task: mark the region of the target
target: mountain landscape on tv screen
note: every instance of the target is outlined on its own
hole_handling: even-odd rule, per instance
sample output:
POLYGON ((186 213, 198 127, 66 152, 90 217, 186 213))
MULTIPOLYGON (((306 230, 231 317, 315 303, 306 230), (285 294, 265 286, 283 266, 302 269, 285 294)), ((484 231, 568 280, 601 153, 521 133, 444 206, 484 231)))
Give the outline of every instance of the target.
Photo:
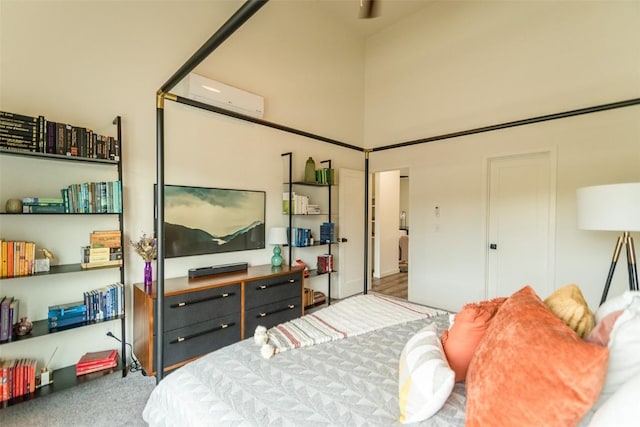
POLYGON ((165 222, 165 257, 169 258, 195 255, 208 254, 257 249, 263 249, 265 246, 265 224, 259 221, 255 221, 247 226, 225 236, 215 236, 201 229, 194 229, 182 225, 165 222))

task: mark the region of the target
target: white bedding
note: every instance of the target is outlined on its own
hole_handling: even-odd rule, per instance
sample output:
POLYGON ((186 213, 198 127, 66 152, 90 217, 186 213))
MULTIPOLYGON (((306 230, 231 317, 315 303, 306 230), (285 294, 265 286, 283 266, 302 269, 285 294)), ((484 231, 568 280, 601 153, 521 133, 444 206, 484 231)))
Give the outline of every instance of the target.
MULTIPOLYGON (((263 358, 252 337, 211 353, 171 373, 154 389, 143 412, 143 420, 154 426, 382 426, 398 424, 398 366, 399 356, 407 340, 428 323, 436 321, 440 334, 448 325, 448 315, 404 322, 346 338, 284 352, 271 359, 263 358)), ((434 417, 416 425, 437 427, 446 426, 464 426, 464 384, 457 384, 444 407, 434 417)))

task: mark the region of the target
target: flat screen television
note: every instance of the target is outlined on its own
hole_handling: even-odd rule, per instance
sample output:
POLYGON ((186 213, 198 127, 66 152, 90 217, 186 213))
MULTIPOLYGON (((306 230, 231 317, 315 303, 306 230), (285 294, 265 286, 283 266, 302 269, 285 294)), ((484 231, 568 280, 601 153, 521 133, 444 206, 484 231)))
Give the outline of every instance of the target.
MULTIPOLYGON (((264 191, 242 190, 174 185, 165 185, 164 221, 165 227, 165 257, 169 258, 258 249, 265 249, 265 201, 266 195, 264 191)), ((155 211, 157 215, 157 202, 155 211)))

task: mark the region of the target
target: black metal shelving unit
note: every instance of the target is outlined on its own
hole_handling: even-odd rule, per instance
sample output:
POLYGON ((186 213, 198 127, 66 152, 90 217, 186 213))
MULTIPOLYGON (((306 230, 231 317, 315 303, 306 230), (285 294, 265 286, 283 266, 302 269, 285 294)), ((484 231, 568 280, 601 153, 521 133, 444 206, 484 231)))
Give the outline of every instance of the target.
MULTIPOLYGON (((102 323, 111 322, 120 320, 121 336, 121 352, 117 367, 80 376, 76 375, 75 365, 67 366, 50 372, 53 380, 50 384, 36 388, 34 392, 25 394, 0 403, 0 409, 69 388, 120 369, 124 378, 127 374, 126 359, 126 292, 123 292, 123 314, 108 319, 88 321, 73 325, 49 330, 47 318, 31 322, 33 326, 30 333, 24 336, 15 336, 13 340, 0 342, 0 346, 5 345, 18 345, 24 341, 102 323)), ((122 156, 117 160, 88 158, 0 148, 0 156, 16 156, 26 158, 73 163, 90 163, 116 167, 119 182, 123 183, 122 156)), ((83 268, 80 263, 68 264, 51 266, 49 271, 26 275, 18 275, 10 277, 0 277, 2 281, 23 279, 29 277, 49 277, 53 275, 64 274, 88 273, 92 271, 118 268, 120 273, 120 283, 125 284, 125 262, 124 257, 121 265, 117 265, 91 268, 83 268)), ((38 217, 55 215, 59 217, 66 216, 74 217, 83 216, 117 216, 121 239, 121 246, 124 247, 124 220, 123 208, 120 212, 100 213, 0 213, 4 216, 38 217)), ((122 118, 118 116, 112 122, 116 126, 117 140, 122 151, 122 118)), ((123 197, 121 193, 121 206, 123 206, 123 197)))
MULTIPOLYGON (((293 230, 293 218, 297 216, 311 217, 316 216, 325 216, 328 222, 332 222, 332 190, 333 184, 329 184, 309 182, 293 181, 293 152, 288 152, 281 155, 283 157, 288 157, 288 177, 285 183, 288 187, 289 201, 289 205, 291 208, 293 202, 292 197, 294 186, 317 187, 327 188, 328 211, 326 213, 298 215, 292 213, 292 209, 290 208, 288 214, 288 230, 293 230)), ((323 276, 327 275, 327 290, 326 301, 327 305, 331 305, 331 288, 332 274, 336 272, 335 270, 325 273, 318 273, 317 269, 309 269, 309 277, 323 276)), ((322 246, 327 246, 327 253, 332 256, 332 247, 338 241, 327 242, 315 241, 313 245, 305 246, 299 248, 322 246)), ((288 254, 289 266, 293 265, 293 248, 298 246, 288 245, 288 254)), ((331 160, 322 160, 321 164, 328 164, 328 168, 331 168, 331 160)))

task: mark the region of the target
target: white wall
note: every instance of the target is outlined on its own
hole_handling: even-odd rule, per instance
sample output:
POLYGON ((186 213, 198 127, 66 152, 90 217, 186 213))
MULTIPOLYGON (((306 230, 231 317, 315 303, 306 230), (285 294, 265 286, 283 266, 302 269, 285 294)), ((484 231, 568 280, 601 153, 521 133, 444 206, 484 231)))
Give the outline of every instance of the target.
MULTIPOLYGON (((437 2, 390 29, 367 40, 365 140, 369 145, 387 144, 639 97, 640 89, 640 2, 437 2)), ((485 299, 485 167, 489 156, 557 148, 556 277, 552 288, 575 282, 580 285, 591 307, 598 305, 617 233, 580 231, 576 226, 575 189, 582 186, 640 180, 640 106, 632 107, 391 150, 371 154, 371 171, 377 171, 409 166, 412 186, 410 201, 411 219, 409 299, 457 311, 464 303, 485 299), (434 233, 433 207, 441 206, 440 232, 434 233)), ((610 296, 620 292, 627 286, 625 266, 621 261, 610 296)))
MULTIPOLYGON (((155 181, 156 113, 156 90, 244 3, 238 0, 209 2, 192 1, 122 2, 68 1, 7 1, 0 2, 0 110, 33 115, 43 114, 51 120, 90 127, 99 132, 114 135, 112 120, 117 114, 123 117, 123 140, 125 239, 136 239, 144 232, 153 232, 153 185, 155 181)), ((260 94, 266 98, 265 119, 360 145, 362 138, 363 42, 321 13, 315 14, 310 4, 270 2, 248 24, 236 33, 198 71, 212 78, 260 94), (294 11, 304 16, 304 24, 291 18, 294 11), (288 16, 286 22, 273 10, 277 9, 288 16)), ((332 159, 334 167, 362 168, 362 153, 196 110, 167 101, 165 110, 167 183, 260 190, 267 191, 266 227, 285 224, 281 211, 283 164, 281 152, 293 151, 296 173, 301 177, 306 158, 332 159)), ((34 320, 45 318, 47 305, 78 300, 87 279, 101 286, 117 279, 117 274, 97 273, 58 275, 43 283, 35 278, 0 281, 0 295, 14 295, 24 301, 22 314, 34 320)), ((60 345, 51 368, 74 364, 83 352, 120 346, 104 335, 105 324, 0 347, 0 357, 36 356, 42 363, 60 345)), ((272 247, 262 250, 166 260, 167 277, 186 275, 187 268, 247 260, 252 265, 270 263, 272 247)), ((66 259, 73 258, 79 249, 64 244, 68 220, 56 219, 47 224, 54 234, 13 232, 6 236, 3 217, 3 238, 34 237, 66 259)), ((11 185, 24 163, 1 155, 1 203, 20 187, 11 185)), ((129 298, 133 283, 141 282, 143 262, 126 247, 126 283, 129 298)), ((40 171, 29 171, 37 181, 50 182, 55 192, 60 180, 71 179, 58 172, 53 183, 50 168, 40 171)), ((92 224, 70 230, 76 242, 92 224)), ((130 316, 128 341, 132 335, 130 316)), ((110 326, 118 336, 119 327, 110 326)))

